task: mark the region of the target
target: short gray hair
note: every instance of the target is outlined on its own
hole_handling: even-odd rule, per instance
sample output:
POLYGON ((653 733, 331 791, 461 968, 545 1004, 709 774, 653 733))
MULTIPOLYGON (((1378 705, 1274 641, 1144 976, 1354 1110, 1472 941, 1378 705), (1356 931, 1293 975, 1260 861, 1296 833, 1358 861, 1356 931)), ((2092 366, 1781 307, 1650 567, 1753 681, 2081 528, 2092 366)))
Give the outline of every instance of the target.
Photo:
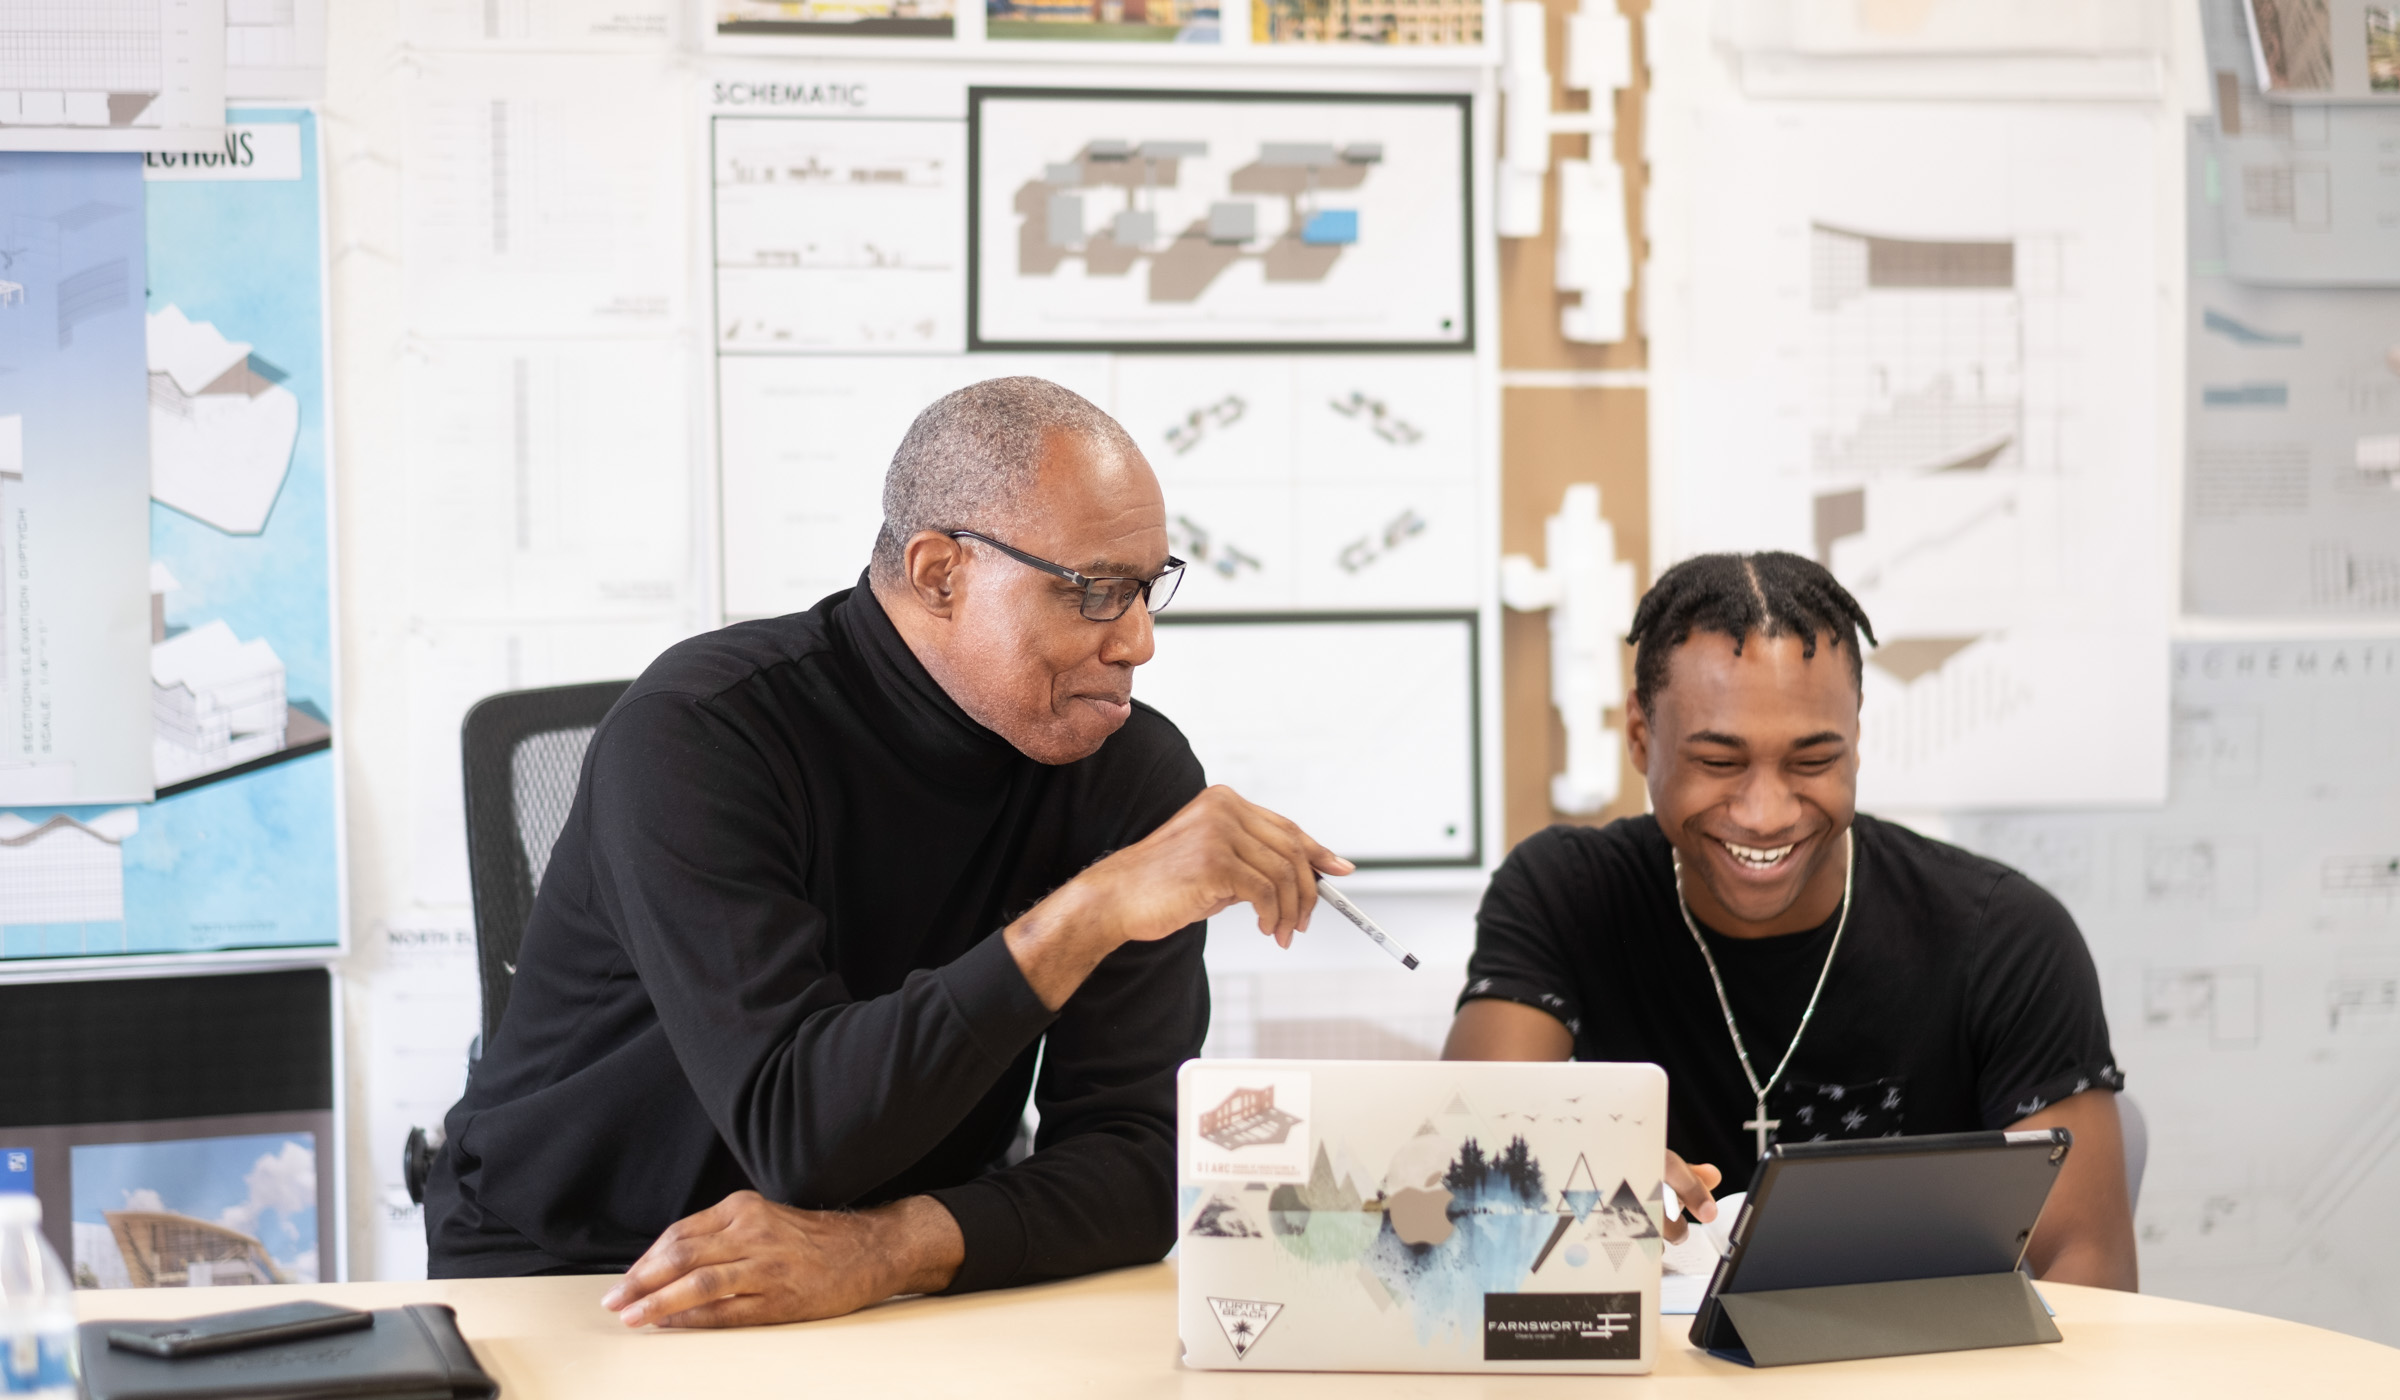
POLYGON ((1063 432, 1093 440, 1124 453, 1139 455, 1131 436, 1109 414, 1073 391, 1039 377, 1019 376, 985 380, 942 396, 918 415, 894 455, 882 492, 884 519, 873 550, 871 577, 880 584, 899 579, 905 544, 921 530, 996 529, 1034 489, 1046 436, 1063 432))

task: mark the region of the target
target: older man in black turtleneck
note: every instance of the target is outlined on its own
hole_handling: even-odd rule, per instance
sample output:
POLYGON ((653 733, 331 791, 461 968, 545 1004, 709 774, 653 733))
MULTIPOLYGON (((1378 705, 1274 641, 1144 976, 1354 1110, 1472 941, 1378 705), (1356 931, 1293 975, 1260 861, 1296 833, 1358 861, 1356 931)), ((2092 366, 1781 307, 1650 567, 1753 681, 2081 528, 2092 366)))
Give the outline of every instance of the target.
POLYGON ((1242 901, 1282 944, 1310 920, 1316 872, 1351 868, 1283 818, 1212 787, 1174 725, 1132 699, 1133 671, 1154 653, 1151 618, 1177 581, 1157 479, 1121 426, 1063 387, 1022 378, 987 381, 938 400, 911 427, 886 477, 883 526, 866 579, 802 614, 733 626, 680 644, 651 665, 600 725, 529 922, 506 1015, 449 1121, 426 1201, 433 1273, 448 1276, 631 1270, 605 1301, 629 1324, 736 1325, 834 1316, 894 1294, 1007 1286, 1159 1258, 1174 1237, 1174 1073, 1205 1036, 1204 919, 1242 901), (1007 1162, 1029 1092, 1041 1113, 1033 1152, 1007 1162))

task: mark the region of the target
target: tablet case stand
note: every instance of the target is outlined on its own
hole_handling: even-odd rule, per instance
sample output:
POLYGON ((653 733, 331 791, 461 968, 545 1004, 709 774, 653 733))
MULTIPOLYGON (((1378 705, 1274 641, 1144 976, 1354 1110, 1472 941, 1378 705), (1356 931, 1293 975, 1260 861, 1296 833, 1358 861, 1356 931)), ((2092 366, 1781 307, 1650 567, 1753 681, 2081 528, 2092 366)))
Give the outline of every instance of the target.
POLYGON ((2014 1272, 1721 1294, 1710 1299, 1695 1322, 1692 1338, 1712 1353, 1758 1367, 2056 1342, 2063 1339, 2029 1280, 2021 1272, 2014 1272))

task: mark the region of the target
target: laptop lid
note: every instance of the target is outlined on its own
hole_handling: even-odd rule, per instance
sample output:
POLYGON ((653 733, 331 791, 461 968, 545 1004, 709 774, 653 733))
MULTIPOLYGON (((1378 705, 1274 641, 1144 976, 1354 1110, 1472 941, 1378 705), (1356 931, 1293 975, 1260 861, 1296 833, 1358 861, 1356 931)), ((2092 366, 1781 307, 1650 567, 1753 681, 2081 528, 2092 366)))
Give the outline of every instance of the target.
POLYGON ((1195 1060, 1179 1073, 1179 1324, 1186 1366, 1209 1369, 1622 1373, 1649 1371, 1656 1355, 1666 1076, 1648 1064, 1195 1060))

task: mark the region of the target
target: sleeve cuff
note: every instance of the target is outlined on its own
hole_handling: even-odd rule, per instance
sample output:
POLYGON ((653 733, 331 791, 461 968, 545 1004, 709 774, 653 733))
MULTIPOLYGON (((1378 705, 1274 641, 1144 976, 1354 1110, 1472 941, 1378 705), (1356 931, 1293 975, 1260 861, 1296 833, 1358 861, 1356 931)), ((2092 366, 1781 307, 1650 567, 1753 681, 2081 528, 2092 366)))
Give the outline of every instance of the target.
POLYGON ((1027 1236, 1023 1221, 1009 1195, 988 1181, 977 1180, 927 1193, 953 1216, 964 1242, 963 1262, 943 1294, 960 1294, 1008 1286, 1022 1271, 1027 1254, 1027 1236))
POLYGON ((1029 985, 1007 946, 1003 932, 995 932, 936 972, 976 1047, 997 1065, 1010 1063, 1057 1018, 1029 985))
POLYGON ((2013 1096, 2004 1104, 1986 1107, 1987 1128, 2003 1128, 2024 1118, 2040 1112, 2073 1095, 2095 1088, 2122 1092, 2126 1078, 2112 1059, 2094 1066, 2086 1064, 2064 1071, 2013 1096))
POLYGON ((1550 1015, 1561 1022, 1572 1035, 1580 1035, 1581 1018, 1579 1008, 1566 998, 1530 982, 1506 977, 1476 977, 1468 983, 1458 999, 1457 1007, 1462 1008, 1470 1001, 1481 999, 1503 1000, 1528 1006, 1550 1015))

